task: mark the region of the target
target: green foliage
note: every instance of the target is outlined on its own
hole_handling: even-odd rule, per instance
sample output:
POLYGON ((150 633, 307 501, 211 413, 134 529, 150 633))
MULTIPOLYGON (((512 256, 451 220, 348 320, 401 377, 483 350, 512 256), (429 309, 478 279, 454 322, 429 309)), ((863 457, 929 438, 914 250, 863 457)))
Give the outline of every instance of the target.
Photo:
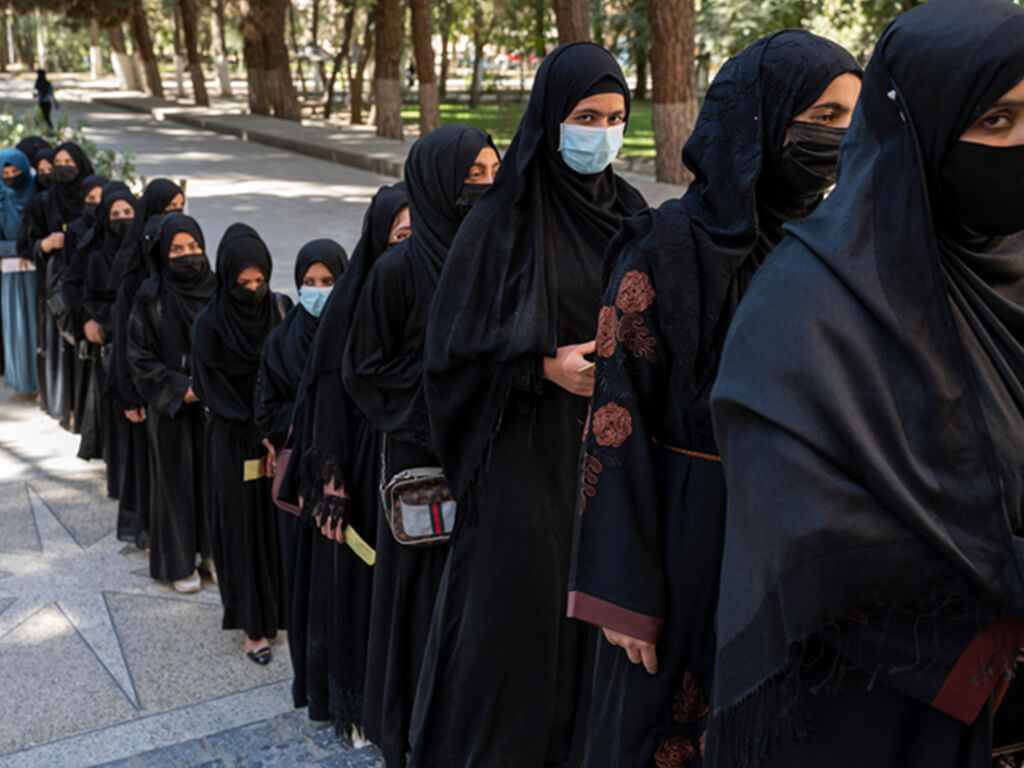
POLYGON ((122 180, 131 185, 136 181, 134 174, 136 170, 133 153, 105 148, 100 148, 84 134, 85 125, 81 123, 71 124, 66 115, 60 114, 53 129, 44 121, 39 111, 34 108, 18 116, 7 106, 0 114, 0 147, 11 147, 27 136, 40 135, 54 146, 65 141, 71 141, 79 144, 92 162, 96 172, 113 179, 122 180))

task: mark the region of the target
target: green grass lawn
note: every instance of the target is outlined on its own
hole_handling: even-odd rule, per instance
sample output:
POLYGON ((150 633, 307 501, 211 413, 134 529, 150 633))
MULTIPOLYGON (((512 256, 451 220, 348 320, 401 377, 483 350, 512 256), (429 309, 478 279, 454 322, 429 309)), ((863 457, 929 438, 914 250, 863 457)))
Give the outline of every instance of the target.
MULTIPOLYGON (((474 109, 463 103, 445 103, 441 105, 442 124, 462 123, 480 128, 489 132, 498 146, 504 148, 510 143, 526 106, 526 101, 510 101, 503 103, 486 103, 474 109)), ((649 101, 633 102, 623 148, 619 157, 628 158, 653 158, 655 153, 654 137, 651 121, 651 105, 649 101)), ((403 121, 414 127, 418 120, 418 105, 406 103, 403 107, 403 121)))

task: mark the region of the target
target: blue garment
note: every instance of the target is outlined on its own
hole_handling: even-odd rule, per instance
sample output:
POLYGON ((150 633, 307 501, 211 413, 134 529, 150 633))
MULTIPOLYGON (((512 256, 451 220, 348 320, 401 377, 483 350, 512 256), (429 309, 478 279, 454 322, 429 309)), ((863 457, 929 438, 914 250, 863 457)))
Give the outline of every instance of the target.
MULTIPOLYGON (((0 288, 0 327, 2 327, 5 383, 21 395, 38 390, 38 376, 36 362, 36 326, 35 303, 36 275, 34 271, 4 271, 0 288)), ((19 169, 27 180, 21 189, 15 190, 0 184, 0 259, 17 261, 16 239, 22 210, 33 193, 35 183, 27 156, 18 149, 10 148, 0 151, 0 167, 11 165, 19 169)))

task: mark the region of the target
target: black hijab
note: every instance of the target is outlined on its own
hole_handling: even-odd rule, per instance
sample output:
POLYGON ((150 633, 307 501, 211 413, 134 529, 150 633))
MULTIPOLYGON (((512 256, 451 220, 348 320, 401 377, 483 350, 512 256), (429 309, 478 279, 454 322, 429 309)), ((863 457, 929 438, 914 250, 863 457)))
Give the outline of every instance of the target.
POLYGON ((62 150, 66 151, 74 161, 77 169, 77 174, 70 182, 62 183, 56 180, 50 192, 53 196, 62 220, 66 223, 71 221, 81 215, 84 202, 82 197, 81 188, 82 181, 93 172, 93 166, 79 145, 73 142, 64 142, 55 149, 54 156, 62 150))
POLYGON ((154 216, 163 216, 167 205, 179 194, 184 194, 183 190, 171 180, 164 178, 158 178, 151 181, 146 187, 141 198, 142 217, 144 223, 149 221, 154 216))
POLYGON ((33 87, 40 92, 40 95, 43 95, 52 87, 48 80, 44 69, 37 69, 37 78, 33 87))
POLYGON ((37 157, 40 151, 46 149, 51 149, 51 145, 42 137, 37 135, 33 135, 24 138, 16 144, 16 148, 22 151, 28 159, 33 169, 37 167, 37 157))
MULTIPOLYGON (((933 0, 898 18, 882 36, 865 74, 862 95, 841 153, 839 185, 814 214, 795 224, 758 273, 732 323, 711 402, 715 429, 724 458, 729 496, 719 610, 714 729, 708 753, 719 743, 741 748, 737 763, 753 763, 771 717, 792 703, 779 698, 800 667, 793 654, 810 636, 821 635, 856 665, 908 696, 930 704, 958 657, 982 625, 1003 611, 1024 619, 1024 542, 1010 521, 1020 519, 1024 442, 1024 252, 1020 237, 950 248, 938 234, 945 216, 937 179, 948 154, 965 130, 1024 75, 1024 10, 1003 0, 933 0)), ((997 642, 998 665, 978 653, 976 685, 1003 672, 1020 639, 997 642)))
POLYGON ((841 46, 805 31, 787 30, 761 38, 727 61, 711 84, 694 129, 683 149, 683 162, 695 176, 684 196, 626 220, 610 247, 605 262, 605 284, 622 254, 639 251, 657 276, 657 289, 666 306, 688 311, 669 311, 658 317, 670 342, 674 367, 685 375, 677 384, 676 394, 690 403, 700 400, 709 440, 711 436, 706 407, 728 325, 752 277, 766 255, 782 239, 781 222, 762 206, 762 196, 775 192, 763 183, 762 170, 779 166, 785 134, 795 116, 809 108, 838 75, 861 72, 856 60, 841 46))
POLYGON ((559 345, 593 339, 600 297, 601 258, 622 220, 645 206, 642 196, 609 168, 598 174, 585 176, 572 172, 559 155, 560 126, 576 104, 600 83, 603 90, 621 91, 629 108, 628 86, 614 57, 599 46, 587 42, 562 45, 545 59, 536 77, 529 104, 493 186, 472 209, 453 244, 432 305, 425 356, 426 386, 434 443, 453 488, 460 494, 473 477, 497 427, 512 384, 512 363, 554 354, 559 345))
POLYGON ((186 232, 192 235, 205 252, 205 241, 199 224, 191 217, 175 211, 164 216, 155 237, 155 276, 165 291, 179 298, 178 302, 184 311, 180 314, 186 326, 191 326, 197 314, 214 294, 217 285, 217 281, 207 259, 201 271, 194 275, 186 278, 177 275, 169 269, 169 252, 175 235, 181 232, 186 232))
POLYGON ((297 255, 294 270, 294 278, 296 289, 300 289, 306 273, 311 266, 318 262, 323 263, 336 281, 345 270, 348 260, 347 254, 342 246, 332 239, 324 238, 310 241, 301 247, 297 255))
MULTIPOLYGON (((110 181, 107 177, 101 174, 93 173, 85 177, 80 184, 80 194, 83 207, 81 217, 83 223, 90 228, 94 227, 95 223, 95 214, 88 216, 85 206, 85 200, 91 191, 97 187, 105 187, 110 181)), ((84 238, 81 244, 82 246, 87 242, 84 238)), ((122 182, 115 182, 123 186, 122 182)), ((88 239, 92 239, 91 235, 88 239)))
POLYGON ((107 269, 109 270, 122 249, 133 248, 141 235, 142 223, 138 208, 138 201, 125 184, 119 181, 104 184, 101 202, 96 212, 94 229, 97 235, 97 240, 102 243, 107 269), (128 230, 117 235, 110 226, 110 215, 113 204, 119 200, 125 201, 131 205, 135 213, 128 230))
POLYGON ((217 361, 217 367, 231 375, 243 376, 256 373, 266 336, 280 321, 280 314, 269 286, 272 270, 272 259, 266 244, 252 227, 243 223, 234 223, 226 230, 218 247, 216 266, 217 289, 207 309, 210 324, 215 332, 211 334, 197 334, 193 341, 193 348, 207 359, 217 361), (261 299, 255 303, 240 300, 237 278, 248 267, 256 267, 264 276, 268 288, 261 299))

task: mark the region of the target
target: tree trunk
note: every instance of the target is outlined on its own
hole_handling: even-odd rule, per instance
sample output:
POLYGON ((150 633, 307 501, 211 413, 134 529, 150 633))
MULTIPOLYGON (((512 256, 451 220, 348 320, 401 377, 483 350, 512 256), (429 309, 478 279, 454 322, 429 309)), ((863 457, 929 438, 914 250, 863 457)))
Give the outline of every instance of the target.
POLYGON ((696 121, 697 113, 695 66, 696 62, 695 49, 696 14, 694 0, 660 0, 647 4, 651 33, 652 103, 652 119, 656 149, 655 172, 657 181, 679 184, 688 184, 692 177, 681 162, 682 148, 696 121))
POLYGON ((180 0, 181 17, 190 74, 193 86, 194 102, 200 106, 209 106, 209 99, 206 91, 203 71, 198 49, 198 18, 196 6, 196 0, 180 0))
POLYGON ((636 100, 643 100, 647 98, 647 74, 648 54, 646 49, 640 44, 633 45, 633 58, 635 63, 636 73, 636 84, 633 98, 636 100))
POLYGON ((447 82, 449 74, 450 61, 449 52, 449 42, 451 38, 451 25, 449 17, 449 4, 445 3, 442 10, 442 23, 440 32, 442 47, 439 80, 438 87, 439 99, 443 101, 447 96, 447 82))
POLYGON ((139 90, 139 85, 136 78, 136 73, 131 57, 127 55, 125 39, 120 24, 115 24, 106 28, 106 33, 110 44, 112 65, 120 88, 127 90, 139 90))
POLYGON ((289 0, 288 5, 288 14, 291 45, 296 54, 296 76, 299 81, 303 99, 308 99, 309 95, 307 89, 297 38, 294 4, 289 0))
POLYGON ((174 62, 176 85, 176 98, 180 99, 184 99, 186 95, 184 85, 184 57, 182 53, 182 24, 181 17, 180 0, 172 0, 172 20, 173 26, 172 33, 172 37, 174 52, 174 62))
POLYGON ((378 136, 402 140, 403 130, 401 112, 401 94, 400 67, 403 32, 403 18, 401 0, 378 0, 376 11, 376 44, 374 86, 376 105, 376 124, 378 136))
POLYGON ((6 72, 8 60, 10 53, 10 45, 9 18, 5 9, 0 8, 0 22, 3 28, 0 31, 0 72, 6 72))
POLYGON ((12 65, 16 63, 17 55, 17 48, 14 42, 14 32, 15 18, 12 9, 8 8, 3 11, 6 22, 6 43, 9 56, 8 63, 12 65))
POLYGON ((435 73, 434 54, 431 42, 432 30, 429 4, 427 0, 409 0, 411 9, 413 40, 418 83, 419 121, 420 136, 423 136, 441 126, 438 91, 435 73))
POLYGON ((470 107, 475 108, 479 106, 481 100, 482 82, 484 67, 484 48, 486 41, 483 29, 484 22, 482 9, 477 1, 474 5, 473 16, 473 41, 474 51, 473 68, 470 89, 470 107))
POLYGON ((358 58, 355 76, 350 79, 350 122, 354 125, 359 125, 363 123, 363 89, 365 70, 373 51, 375 39, 375 20, 372 10, 368 15, 362 48, 358 58))
POLYGON ((318 33, 320 6, 320 0, 313 0, 312 7, 311 32, 311 43, 319 47, 319 37, 318 33))
POLYGON ((130 23, 133 41, 133 46, 141 60, 145 77, 147 94, 162 99, 164 95, 162 85, 148 25, 142 0, 132 0, 130 23))
POLYGON ((220 96, 225 97, 232 97, 230 74, 226 57, 226 49, 224 11, 224 0, 214 0, 211 17, 211 28, 213 56, 219 84, 220 96))
MULTIPOLYGON (((553 5, 556 17, 559 45, 575 41, 585 41, 590 40, 590 10, 588 0, 553 0, 553 5)), ((662 4, 666 0, 650 0, 649 7, 662 4)), ((673 5, 675 0, 668 0, 666 4, 673 5)))
POLYGON ((36 33, 36 44, 37 68, 44 69, 46 68, 45 58, 46 50, 44 35, 46 12, 37 7, 35 9, 36 33))
POLYGON ((548 18, 548 8, 546 0, 533 0, 534 12, 533 47, 538 61, 542 59, 546 56, 546 45, 545 41, 548 18))
POLYGON ((326 99, 324 109, 324 119, 329 119, 333 111, 334 91, 337 76, 343 63, 347 62, 347 72, 351 83, 351 67, 350 60, 351 43, 355 18, 356 6, 355 0, 347 0, 347 7, 343 23, 343 35, 342 44, 332 63, 332 68, 326 90, 326 99))
POLYGON ((243 4, 243 18, 241 28, 244 45, 243 49, 248 81, 250 110, 256 114, 270 115, 296 121, 301 117, 296 93, 289 71, 288 52, 284 38, 285 25, 288 0, 246 0, 243 4))

